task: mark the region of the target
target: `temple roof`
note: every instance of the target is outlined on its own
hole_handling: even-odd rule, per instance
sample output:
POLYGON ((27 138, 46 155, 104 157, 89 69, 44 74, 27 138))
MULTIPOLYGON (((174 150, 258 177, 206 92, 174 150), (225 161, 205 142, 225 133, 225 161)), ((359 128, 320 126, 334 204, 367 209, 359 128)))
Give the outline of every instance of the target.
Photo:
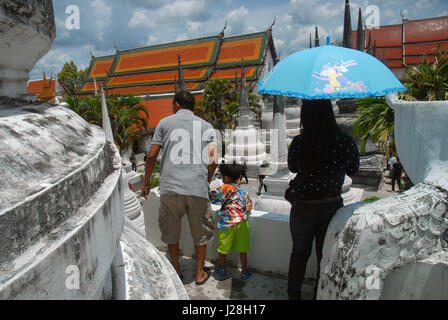
POLYGON ((246 76, 250 86, 256 82, 265 58, 268 47, 273 57, 276 58, 275 48, 273 42, 270 27, 267 31, 225 38, 223 32, 215 36, 169 43, 125 50, 117 50, 115 55, 102 57, 92 57, 87 77, 80 95, 90 95, 94 93, 94 77, 98 84, 103 81, 108 94, 113 93, 151 95, 174 93, 175 89, 175 80, 178 76, 178 58, 180 58, 187 90, 194 91, 203 90, 210 79, 222 78, 235 82, 235 70, 241 77, 241 59, 244 59, 246 67, 246 76))
MULTIPOLYGON (((371 33, 371 41, 372 45, 376 42, 376 50, 378 59, 384 57, 389 68, 402 68, 403 64, 414 65, 421 63, 424 59, 433 62, 437 52, 437 48, 440 44, 441 49, 448 49, 448 17, 439 17, 433 18, 417 20, 404 20, 402 24, 382 26, 378 28, 368 29, 364 38, 364 48, 368 46, 369 33, 371 33)), ((353 39, 353 47, 356 48, 357 30, 352 33, 353 39)))
MULTIPOLYGON (((33 95, 38 95, 43 91, 44 87, 44 81, 43 79, 41 80, 33 80, 28 82, 28 87, 27 85, 28 90, 28 94, 33 95)), ((56 95, 60 94, 56 91, 56 80, 52 79, 45 79, 46 82, 50 81, 49 86, 49 87, 56 95)), ((62 81, 58 79, 61 90, 62 88, 63 94, 61 95, 65 95, 69 93, 62 81)))

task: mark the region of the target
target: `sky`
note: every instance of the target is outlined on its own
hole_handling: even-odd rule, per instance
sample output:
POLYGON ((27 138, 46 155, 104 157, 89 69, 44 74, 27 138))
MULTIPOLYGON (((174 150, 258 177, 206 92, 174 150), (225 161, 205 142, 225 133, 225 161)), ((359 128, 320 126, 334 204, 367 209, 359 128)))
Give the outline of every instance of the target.
MULTIPOLYGON (((64 63, 73 60, 79 68, 85 68, 89 66, 91 56, 89 50, 96 56, 111 55, 115 53, 114 44, 121 50, 209 36, 219 34, 227 21, 225 35, 230 36, 265 31, 275 21, 272 31, 277 54, 282 58, 309 47, 309 35, 314 33, 314 27, 319 27, 320 44, 325 43, 326 36, 330 36, 331 41, 342 40, 344 10, 345 0, 154 0, 53 0, 57 35, 51 50, 36 65, 30 74, 30 80, 41 79, 43 68, 47 74, 60 72, 64 63), (79 25, 76 24, 75 13, 70 6, 76 6, 79 10, 79 25)), ((352 28, 356 31, 358 18, 358 8, 361 7, 364 16, 373 24, 386 25, 401 23, 401 13, 408 19, 412 20, 444 16, 448 16, 448 0, 352 0, 351 5, 352 28), (372 16, 366 17, 373 8, 377 8, 377 21, 372 16)))

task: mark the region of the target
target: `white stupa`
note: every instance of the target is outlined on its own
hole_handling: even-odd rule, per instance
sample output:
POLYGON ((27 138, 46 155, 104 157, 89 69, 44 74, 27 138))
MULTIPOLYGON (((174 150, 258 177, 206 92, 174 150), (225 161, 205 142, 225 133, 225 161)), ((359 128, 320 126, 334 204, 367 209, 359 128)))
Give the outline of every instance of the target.
POLYGON ((290 203, 284 198, 285 191, 294 175, 289 171, 287 161, 288 150, 287 145, 287 122, 285 112, 284 97, 278 96, 273 96, 273 128, 271 131, 271 154, 269 167, 270 175, 263 180, 268 190, 260 196, 255 205, 255 209, 272 213, 289 214, 291 207, 290 203))
POLYGON ((268 156, 265 145, 261 140, 259 130, 254 126, 251 123, 248 94, 246 85, 246 81, 244 69, 244 64, 242 64, 242 79, 239 110, 238 125, 236 129, 231 134, 228 140, 228 146, 226 149, 225 161, 228 163, 234 162, 241 163, 245 160, 248 167, 247 176, 250 177, 258 177, 258 168, 262 162, 268 159, 268 156))

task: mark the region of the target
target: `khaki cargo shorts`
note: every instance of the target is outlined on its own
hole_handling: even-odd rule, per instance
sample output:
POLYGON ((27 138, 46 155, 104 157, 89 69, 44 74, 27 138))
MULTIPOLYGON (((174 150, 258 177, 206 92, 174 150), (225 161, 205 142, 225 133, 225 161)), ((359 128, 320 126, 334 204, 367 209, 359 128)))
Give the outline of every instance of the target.
POLYGON ((168 244, 174 244, 179 242, 181 230, 181 222, 183 216, 186 212, 193 240, 195 245, 206 245, 212 239, 214 232, 214 222, 212 216, 212 211, 209 199, 190 195, 170 194, 165 194, 160 196, 159 218, 158 219, 159 225, 162 235, 161 240, 168 244))

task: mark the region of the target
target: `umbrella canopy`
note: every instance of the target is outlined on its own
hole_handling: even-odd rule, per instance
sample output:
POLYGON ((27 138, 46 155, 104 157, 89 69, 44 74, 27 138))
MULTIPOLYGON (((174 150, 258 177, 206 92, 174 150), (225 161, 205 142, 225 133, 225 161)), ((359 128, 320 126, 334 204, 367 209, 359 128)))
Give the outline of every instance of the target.
POLYGON ((277 64, 263 79, 258 82, 258 93, 297 97, 305 99, 327 99, 350 98, 360 98, 372 96, 383 96, 392 92, 405 91, 407 90, 389 69, 382 62, 370 55, 357 50, 327 45, 294 53, 277 64))

